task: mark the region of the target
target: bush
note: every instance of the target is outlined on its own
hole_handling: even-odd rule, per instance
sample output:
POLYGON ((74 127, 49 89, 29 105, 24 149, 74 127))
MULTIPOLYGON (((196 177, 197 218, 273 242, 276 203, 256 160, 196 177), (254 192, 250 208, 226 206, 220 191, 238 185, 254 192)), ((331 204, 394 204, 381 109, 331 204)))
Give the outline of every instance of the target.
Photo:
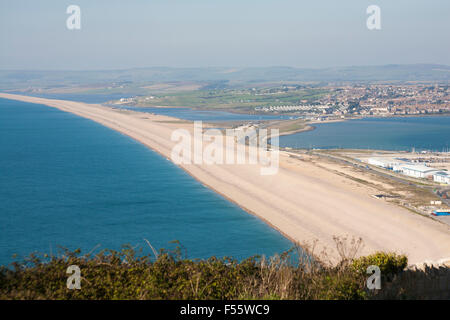
POLYGON ((121 251, 105 250, 95 255, 81 255, 80 250, 72 251, 65 250, 59 257, 54 257, 31 255, 26 261, 13 263, 10 268, 0 267, 0 299, 218 299, 222 300, 235 299, 368 299, 380 297, 405 297, 407 293, 412 292, 402 279, 398 278, 395 286, 390 286, 384 294, 370 292, 366 287, 367 274, 365 269, 370 265, 378 265, 384 274, 397 274, 407 266, 406 256, 380 252, 369 256, 353 259, 351 263, 342 263, 335 266, 322 265, 317 259, 311 260, 307 263, 290 263, 292 256, 286 253, 267 259, 255 256, 240 262, 230 258, 220 258, 212 257, 206 260, 194 260, 183 258, 179 247, 173 251, 160 250, 152 255, 143 255, 141 251, 137 252, 127 245, 121 251), (66 287, 68 275, 66 271, 69 265, 77 265, 81 270, 81 290, 71 290, 66 287))
POLYGON ((326 300, 362 300, 367 298, 367 293, 364 285, 365 285, 364 279, 357 277, 350 272, 346 272, 338 275, 336 274, 332 274, 322 278, 323 280, 322 287, 320 291, 318 292, 317 299, 326 300))
POLYGON ((367 256, 356 259, 353 260, 351 266, 358 272, 365 274, 368 266, 374 265, 379 267, 382 275, 388 276, 397 274, 404 270, 408 263, 408 258, 404 255, 398 255, 394 253, 377 252, 377 253, 367 256))

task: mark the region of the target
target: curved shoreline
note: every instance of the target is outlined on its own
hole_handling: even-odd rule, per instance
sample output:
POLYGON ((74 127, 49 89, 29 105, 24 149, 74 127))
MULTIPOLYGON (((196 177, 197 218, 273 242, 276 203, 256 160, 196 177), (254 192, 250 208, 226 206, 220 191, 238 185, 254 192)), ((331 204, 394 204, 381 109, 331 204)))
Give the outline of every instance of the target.
POLYGON ((279 136, 283 136, 292 135, 298 133, 306 132, 315 130, 316 128, 316 127, 309 124, 306 124, 306 126, 307 127, 296 130, 284 132, 280 133, 279 136))
POLYGON ((450 117, 450 113, 444 113, 442 114, 426 114, 398 115, 386 116, 388 117, 373 116, 359 117, 347 119, 326 120, 324 121, 311 121, 304 124, 309 128, 304 128, 297 130, 290 131, 288 132, 280 133, 279 136, 291 135, 304 132, 311 131, 315 130, 317 127, 312 124, 324 124, 340 122, 347 122, 353 120, 381 119, 405 118, 409 118, 436 117, 436 118, 443 117, 450 117))
MULTIPOLYGON (((435 222, 412 214, 406 210, 373 199, 363 190, 323 170, 281 154, 279 172, 273 176, 260 176, 259 165, 228 165, 184 164, 178 165, 194 178, 265 222, 293 241, 303 243, 319 240, 316 250, 334 247, 333 236, 342 236, 346 235, 363 238, 366 246, 360 254, 367 254, 382 250, 406 253, 410 258, 411 263, 426 261, 436 261, 450 256, 450 229, 435 222)), ((136 140, 170 160, 171 150, 175 144, 170 138, 172 131, 181 128, 192 131, 192 126, 175 118, 140 113, 129 111, 119 111, 104 106, 74 102, 5 94, 0 94, 3 98, 47 105, 97 122, 105 126, 122 133, 136 140)), ((337 261, 339 257, 333 256, 330 260, 337 261)))

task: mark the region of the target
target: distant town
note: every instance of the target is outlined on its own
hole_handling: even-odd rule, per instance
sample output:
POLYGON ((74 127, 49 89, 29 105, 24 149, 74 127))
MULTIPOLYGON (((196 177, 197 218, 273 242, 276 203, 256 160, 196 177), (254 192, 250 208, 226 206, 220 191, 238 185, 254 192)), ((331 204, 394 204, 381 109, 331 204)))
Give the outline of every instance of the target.
POLYGON ((130 97, 126 97, 110 102, 114 104, 123 104, 143 107, 150 106, 179 106, 207 110, 224 110, 240 113, 269 114, 285 114, 305 119, 318 121, 363 116, 390 116, 440 114, 450 114, 450 105, 449 84, 445 83, 372 83, 364 84, 358 83, 336 84, 329 83, 303 84, 283 84, 275 86, 265 83, 236 88, 212 88, 208 86, 198 87, 193 90, 185 90, 194 84, 178 83, 165 84, 171 90, 155 90, 153 94, 130 97))
MULTIPOLYGON (((330 92, 321 97, 311 104, 306 104, 308 100, 301 100, 299 105, 276 105, 255 107, 255 111, 280 113, 283 112, 301 112, 309 114, 338 115, 378 115, 382 116, 393 115, 409 115, 446 113, 450 112, 450 97, 448 91, 448 85, 386 85, 388 84, 372 85, 358 85, 338 86, 329 88, 330 92)), ((284 87, 288 89, 294 88, 284 87)))

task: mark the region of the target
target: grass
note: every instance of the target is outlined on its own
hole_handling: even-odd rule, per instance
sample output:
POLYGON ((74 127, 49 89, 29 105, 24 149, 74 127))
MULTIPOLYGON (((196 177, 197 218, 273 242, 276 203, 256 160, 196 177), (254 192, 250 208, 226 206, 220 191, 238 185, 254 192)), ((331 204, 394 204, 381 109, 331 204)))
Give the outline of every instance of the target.
POLYGON ((231 89, 223 89, 219 90, 197 90, 171 93, 159 94, 151 100, 145 100, 145 97, 139 98, 136 103, 137 106, 174 106, 189 107, 201 109, 217 109, 221 110, 232 109, 237 109, 233 111, 250 112, 254 112, 255 107, 275 105, 296 105, 300 104, 300 100, 308 100, 308 102, 314 102, 329 91, 325 89, 301 89, 291 90, 287 92, 282 92, 272 95, 256 95, 252 90, 246 89, 239 90, 231 89))
POLYGON ((304 129, 311 128, 312 130, 312 127, 307 125, 307 123, 302 119, 296 119, 294 120, 287 120, 281 121, 276 123, 276 125, 272 125, 271 127, 279 129, 280 133, 296 132, 302 130, 306 130, 304 129))
MULTIPOLYGON (((218 299, 222 300, 235 299, 366 299, 394 298, 394 299, 435 297, 436 291, 427 291, 415 292, 414 288, 408 287, 408 281, 411 277, 401 277, 406 271, 407 260, 406 256, 380 252, 370 256, 357 259, 355 257, 362 244, 360 239, 348 241, 344 239, 336 238, 337 249, 341 257, 340 263, 332 265, 319 260, 310 247, 305 246, 301 249, 309 254, 298 254, 299 259, 294 264, 292 260, 296 249, 268 258, 255 256, 239 262, 230 258, 211 258, 204 260, 194 260, 183 257, 180 245, 173 251, 161 250, 146 256, 127 245, 121 251, 105 250, 95 254, 90 253, 82 255, 80 250, 72 251, 64 250, 56 257, 32 255, 24 261, 13 263, 10 268, 2 267, 0 271, 0 299, 218 299), (372 264, 378 265, 382 272, 382 289, 373 291, 366 288, 367 275, 365 269, 372 264), (66 285, 69 275, 65 272, 70 265, 78 265, 81 271, 81 290, 69 290, 66 285), (427 292, 428 296, 423 297, 423 292, 427 292)), ((429 273, 415 270, 413 274, 418 280, 428 279, 429 273)), ((448 277, 449 273, 447 268, 444 275, 448 277)))

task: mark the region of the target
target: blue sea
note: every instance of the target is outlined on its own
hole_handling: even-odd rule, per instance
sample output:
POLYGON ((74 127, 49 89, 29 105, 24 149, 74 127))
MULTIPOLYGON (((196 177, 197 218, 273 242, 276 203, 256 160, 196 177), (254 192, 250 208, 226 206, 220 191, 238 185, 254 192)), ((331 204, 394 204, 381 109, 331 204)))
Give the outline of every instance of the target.
POLYGON ((315 124, 315 130, 280 137, 280 147, 329 149, 336 148, 375 149, 385 150, 406 151, 416 150, 449 151, 450 145, 450 116, 424 116, 422 117, 408 117, 374 118, 362 119, 331 123, 315 124))
POLYGON ((94 252, 105 248, 120 249, 123 244, 142 247, 145 253, 151 253, 143 239, 147 239, 156 248, 173 248, 172 240, 179 240, 185 248, 189 258, 200 258, 230 256, 241 259, 258 254, 272 255, 290 249, 293 244, 263 222, 199 183, 185 172, 163 157, 126 136, 86 119, 45 106, 9 100, 0 99, 0 265, 5 265, 13 261, 12 255, 16 253, 20 259, 35 251, 55 254, 59 245, 71 249, 81 248, 85 252, 92 250, 98 245, 94 252))

